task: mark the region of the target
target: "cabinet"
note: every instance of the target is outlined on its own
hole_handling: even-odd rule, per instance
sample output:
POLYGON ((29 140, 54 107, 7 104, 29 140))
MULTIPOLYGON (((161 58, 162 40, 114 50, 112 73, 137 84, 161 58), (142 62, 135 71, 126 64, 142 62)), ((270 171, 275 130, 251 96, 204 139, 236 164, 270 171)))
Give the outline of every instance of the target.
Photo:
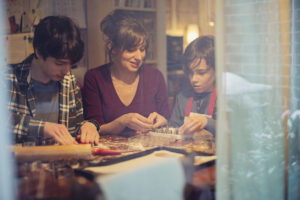
POLYGON ((18 63, 22 61, 28 56, 33 53, 32 41, 33 39, 33 33, 20 33, 16 34, 9 34, 5 36, 5 45, 8 48, 6 58, 5 57, 6 63, 12 64, 10 63, 18 63))
POLYGON ((108 62, 108 57, 105 53, 105 45, 104 36, 100 29, 100 23, 104 17, 114 10, 119 9, 127 11, 133 14, 142 22, 149 33, 150 39, 149 47, 145 63, 158 68, 163 74, 166 80, 167 69, 166 64, 166 39, 165 0, 89 0, 87 3, 87 21, 88 43, 88 68, 90 69, 106 63, 108 62))

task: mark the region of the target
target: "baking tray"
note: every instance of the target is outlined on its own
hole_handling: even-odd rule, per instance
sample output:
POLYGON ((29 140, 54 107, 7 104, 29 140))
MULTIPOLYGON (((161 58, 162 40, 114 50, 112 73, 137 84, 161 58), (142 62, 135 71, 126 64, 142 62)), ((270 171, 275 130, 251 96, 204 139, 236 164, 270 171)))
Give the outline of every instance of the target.
MULTIPOLYGON (((100 160, 96 160, 98 159, 88 161, 88 166, 86 167, 106 166, 116 164, 118 163, 127 161, 141 157, 149 155, 155 152, 156 151, 163 151, 163 150, 171 152, 176 153, 182 154, 188 156, 188 155, 192 156, 212 156, 212 154, 209 154, 201 152, 193 152, 189 154, 187 154, 185 150, 183 149, 174 148, 168 147, 157 147, 134 153, 127 155, 121 156, 123 155, 114 158, 110 158, 106 159, 104 158, 100 160)), ((212 160, 199 165, 194 166, 198 169, 215 164, 215 160, 212 160)))

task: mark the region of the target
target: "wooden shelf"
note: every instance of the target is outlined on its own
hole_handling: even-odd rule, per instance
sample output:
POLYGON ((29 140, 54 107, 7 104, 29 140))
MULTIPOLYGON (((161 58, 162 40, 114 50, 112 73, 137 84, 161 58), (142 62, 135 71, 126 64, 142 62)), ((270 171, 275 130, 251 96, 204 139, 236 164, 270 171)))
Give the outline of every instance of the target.
POLYGON ((184 75, 184 71, 182 70, 171 70, 173 71, 168 71, 168 76, 171 75, 171 76, 174 75, 172 76, 176 75, 174 76, 180 75, 184 75))
POLYGON ((156 8, 142 8, 130 7, 120 6, 116 6, 115 9, 123 10, 134 11, 149 12, 156 12, 156 8))
POLYGON ((145 60, 145 64, 157 64, 157 60, 147 59, 145 60))

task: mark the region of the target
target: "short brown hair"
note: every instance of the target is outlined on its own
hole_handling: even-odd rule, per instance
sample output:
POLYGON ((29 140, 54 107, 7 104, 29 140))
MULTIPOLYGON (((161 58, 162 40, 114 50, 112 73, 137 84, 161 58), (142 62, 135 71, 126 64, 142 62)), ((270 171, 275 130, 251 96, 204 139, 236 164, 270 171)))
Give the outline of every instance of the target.
POLYGON ((191 63, 197 59, 201 59, 199 60, 205 59, 207 65, 215 70, 215 62, 214 43, 214 37, 212 36, 202 36, 192 41, 187 47, 183 55, 182 64, 183 64, 183 68, 186 73, 189 71, 189 67, 191 63))
POLYGON ((84 48, 84 44, 80 36, 80 32, 78 26, 69 18, 65 16, 48 16, 41 20, 35 29, 33 43, 33 47, 36 54, 36 51, 45 59, 50 56, 59 59, 69 59, 72 65, 73 64, 79 61, 83 56, 84 48))

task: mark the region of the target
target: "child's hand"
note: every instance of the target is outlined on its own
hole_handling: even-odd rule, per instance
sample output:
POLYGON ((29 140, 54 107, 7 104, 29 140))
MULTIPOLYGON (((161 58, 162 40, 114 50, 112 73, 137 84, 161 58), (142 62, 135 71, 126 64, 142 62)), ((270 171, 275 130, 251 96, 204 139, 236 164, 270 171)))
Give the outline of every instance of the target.
POLYGON ((79 133, 80 137, 79 140, 81 143, 94 144, 94 142, 97 146, 99 143, 99 134, 97 130, 97 128, 93 123, 89 122, 85 122, 81 127, 79 133))
POLYGON ((45 122, 44 129, 44 135, 49 137, 54 138, 55 141, 63 145, 78 144, 75 140, 71 135, 65 125, 61 124, 54 123, 50 122, 45 122))
POLYGON ((192 134, 203 129, 207 124, 207 117, 204 115, 198 115, 196 116, 190 117, 179 129, 179 134, 192 134))
POLYGON ((152 121, 153 125, 153 128, 157 128, 159 127, 167 124, 167 120, 161 115, 156 112, 151 113, 148 117, 148 119, 152 121))

